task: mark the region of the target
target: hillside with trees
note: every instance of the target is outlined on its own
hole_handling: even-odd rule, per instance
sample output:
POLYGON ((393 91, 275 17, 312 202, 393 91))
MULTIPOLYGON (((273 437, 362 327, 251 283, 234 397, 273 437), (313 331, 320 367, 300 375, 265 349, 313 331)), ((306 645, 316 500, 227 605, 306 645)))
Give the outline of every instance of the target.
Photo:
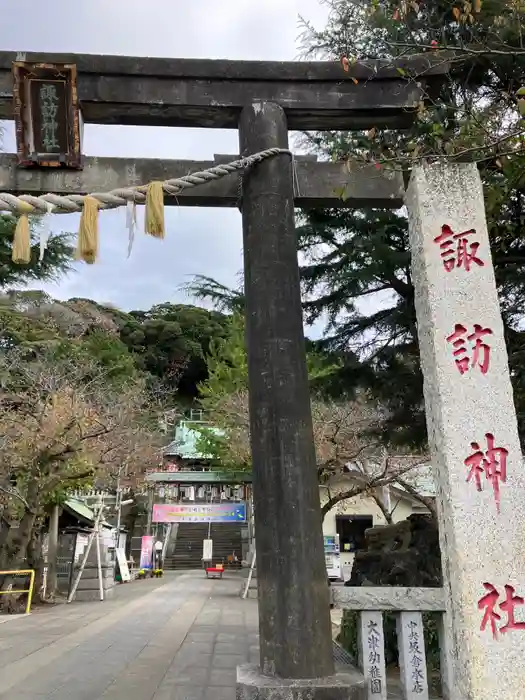
POLYGON ((113 489, 118 476, 127 487, 140 487, 146 470, 160 463, 166 439, 163 415, 182 412, 197 397, 199 383, 207 378, 206 356, 212 343, 226 334, 227 320, 223 314, 188 305, 164 303, 145 311, 126 312, 88 299, 55 300, 43 291, 26 288, 35 283, 58 279, 71 268, 73 252, 67 234, 50 238, 42 261, 38 230, 33 231, 32 259, 28 266, 16 265, 10 260, 14 223, 10 217, 1 216, 0 227, 0 569, 19 568, 23 563, 38 567, 41 541, 50 509, 63 501, 76 489, 95 487, 113 489))

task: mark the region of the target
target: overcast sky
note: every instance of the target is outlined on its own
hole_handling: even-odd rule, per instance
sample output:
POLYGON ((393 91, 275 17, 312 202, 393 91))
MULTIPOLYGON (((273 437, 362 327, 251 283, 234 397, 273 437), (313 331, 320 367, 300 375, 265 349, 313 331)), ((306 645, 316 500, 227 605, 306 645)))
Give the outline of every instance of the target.
MULTIPOLYGON (((0 0, 2 22, 1 49, 17 51, 65 52, 167 57, 290 60, 297 58, 298 13, 322 27, 327 10, 316 0, 195 0, 186 3, 179 0, 51 0, 30 3, 31 12, 16 11, 14 0, 0 0)), ((142 235, 137 237, 131 258, 127 260, 127 235, 124 209, 101 213, 100 218, 101 250, 99 262, 93 266, 81 265, 58 285, 47 286, 47 291, 59 298, 79 296, 112 303, 123 309, 144 308, 165 301, 190 302, 180 287, 195 274, 209 275, 230 286, 236 285, 241 264, 241 218, 237 209, 167 208, 167 239, 161 242, 142 235)), ((85 155, 96 156, 212 159, 214 153, 238 153, 237 130, 218 130, 85 125, 84 151, 85 155)), ((78 224, 75 215, 55 215, 53 228, 76 231, 78 224)), ((7 121, 2 149, 11 152, 15 150, 13 124, 7 121)))

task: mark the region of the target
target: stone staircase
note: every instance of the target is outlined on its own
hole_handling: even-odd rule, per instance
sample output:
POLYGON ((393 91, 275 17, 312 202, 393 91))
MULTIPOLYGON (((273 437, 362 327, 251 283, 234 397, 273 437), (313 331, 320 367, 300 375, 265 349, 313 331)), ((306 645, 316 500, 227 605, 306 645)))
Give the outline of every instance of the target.
MULTIPOLYGON (((208 524, 196 523, 181 523, 178 527, 174 553, 165 557, 164 567, 166 570, 173 569, 177 570, 202 568, 202 562, 203 540, 208 538, 208 524)), ((240 563, 242 552, 241 524, 217 523, 211 526, 211 538, 213 542, 213 563, 223 563, 227 567, 227 559, 234 551, 240 563)))

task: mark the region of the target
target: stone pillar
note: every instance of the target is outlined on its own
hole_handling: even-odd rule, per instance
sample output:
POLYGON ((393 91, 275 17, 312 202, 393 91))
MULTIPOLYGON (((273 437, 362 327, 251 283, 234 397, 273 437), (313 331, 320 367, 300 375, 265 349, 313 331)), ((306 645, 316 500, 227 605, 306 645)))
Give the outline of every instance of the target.
POLYGON ((476 166, 471 164, 422 165, 413 171, 407 195, 418 329, 429 440, 438 491, 441 549, 447 607, 446 633, 451 655, 453 700, 492 700, 497 697, 513 700, 523 697, 525 682, 525 580, 525 540, 523 528, 525 473, 519 440, 505 343, 487 231, 481 182, 476 166))
MULTIPOLYGON (((358 697, 364 690, 364 682, 352 676, 335 677, 329 607, 329 595, 323 545, 321 517, 304 340, 294 212, 291 156, 284 154, 264 161, 251 169, 243 179, 242 204, 246 309, 246 332, 250 397, 250 420, 256 541, 261 667, 239 667, 238 672, 237 697, 241 700, 268 698, 315 697, 318 690, 324 699, 358 697)), ((247 155, 272 147, 288 148, 287 122, 283 109, 275 104, 264 103, 247 106, 242 112, 239 125, 241 154, 247 155)))

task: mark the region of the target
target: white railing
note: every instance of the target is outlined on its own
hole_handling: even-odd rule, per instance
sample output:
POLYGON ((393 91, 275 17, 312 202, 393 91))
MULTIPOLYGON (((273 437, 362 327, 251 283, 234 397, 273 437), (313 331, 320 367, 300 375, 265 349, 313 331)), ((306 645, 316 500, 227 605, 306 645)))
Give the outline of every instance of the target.
POLYGON ((404 700, 429 700, 429 691, 422 613, 427 612, 439 613, 438 636, 440 651, 440 668, 443 700, 451 700, 450 657, 447 652, 445 629, 446 621, 444 591, 440 588, 357 587, 342 587, 332 587, 332 602, 335 608, 358 611, 358 664, 367 682, 368 700, 387 700, 388 694, 385 658, 385 643, 383 623, 383 612, 396 612, 396 626, 402 696, 404 700))

